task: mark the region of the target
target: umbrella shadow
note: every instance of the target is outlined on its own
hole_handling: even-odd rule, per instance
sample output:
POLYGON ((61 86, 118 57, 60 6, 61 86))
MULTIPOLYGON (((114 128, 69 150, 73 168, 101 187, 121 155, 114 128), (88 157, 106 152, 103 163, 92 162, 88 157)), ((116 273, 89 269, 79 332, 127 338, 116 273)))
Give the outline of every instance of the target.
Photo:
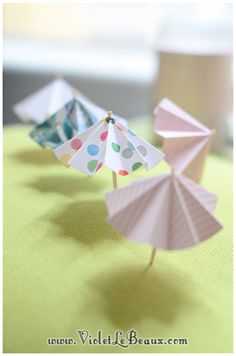
POLYGON ((34 148, 36 149, 29 149, 21 151, 18 152, 13 154, 13 158, 19 162, 22 163, 26 163, 26 164, 39 166, 40 165, 45 166, 54 164, 58 164, 58 161, 52 150, 48 149, 38 148, 34 148))
POLYGON ((42 193, 56 193, 65 196, 70 197, 74 197, 79 192, 95 192, 103 188, 102 182, 99 181, 90 177, 85 177, 79 174, 75 176, 66 175, 62 176, 54 175, 42 176, 38 178, 34 181, 25 183, 24 185, 32 188, 42 193))
POLYGON ((187 293, 186 282, 186 277, 177 275, 176 272, 163 270, 163 266, 149 266, 138 265, 134 266, 128 266, 124 269, 116 272, 112 270, 107 279, 107 274, 96 277, 91 283, 92 286, 100 295, 97 301, 93 303, 115 326, 123 330, 127 330, 137 327, 139 323, 146 319, 153 319, 159 323, 170 324, 176 319, 183 309, 192 307, 194 302, 193 297, 187 293))
POLYGON ((104 201, 100 200, 89 200, 87 201, 75 202, 63 205, 63 209, 51 213, 46 215, 45 218, 50 221, 50 225, 53 225, 57 227, 56 232, 54 228, 50 233, 50 236, 55 235, 56 238, 75 239, 80 245, 81 243, 85 246, 89 246, 99 244, 105 244, 121 243, 121 238, 118 233, 114 231, 107 220, 107 212, 104 201))

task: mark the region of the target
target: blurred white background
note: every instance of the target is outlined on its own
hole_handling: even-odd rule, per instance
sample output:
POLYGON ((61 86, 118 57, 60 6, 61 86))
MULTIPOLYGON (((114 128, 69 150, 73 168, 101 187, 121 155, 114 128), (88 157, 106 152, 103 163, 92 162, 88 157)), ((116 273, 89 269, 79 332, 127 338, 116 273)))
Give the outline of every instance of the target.
POLYGON ((180 4, 25 4, 4 4, 4 123, 17 122, 11 109, 13 104, 49 82, 58 74, 62 74, 67 80, 99 105, 109 108, 115 112, 130 119, 138 117, 150 118, 154 107, 162 97, 167 96, 208 126, 217 128, 219 133, 217 143, 219 147, 223 142, 231 140, 230 126, 232 122, 232 31, 233 15, 232 4, 180 4))

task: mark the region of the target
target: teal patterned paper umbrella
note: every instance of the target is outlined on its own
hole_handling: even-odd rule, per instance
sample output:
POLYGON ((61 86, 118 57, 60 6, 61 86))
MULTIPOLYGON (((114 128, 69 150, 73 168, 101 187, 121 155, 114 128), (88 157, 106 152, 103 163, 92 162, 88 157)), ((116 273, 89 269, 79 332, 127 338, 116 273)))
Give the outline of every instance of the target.
MULTIPOLYGON (((106 110, 99 107, 81 94, 78 91, 74 98, 71 100, 58 111, 41 124, 36 126, 30 133, 30 137, 43 147, 55 148, 73 137, 77 134, 83 132, 101 119, 106 116, 106 110)), ((115 116, 118 121, 126 125, 126 120, 117 116, 115 116)))

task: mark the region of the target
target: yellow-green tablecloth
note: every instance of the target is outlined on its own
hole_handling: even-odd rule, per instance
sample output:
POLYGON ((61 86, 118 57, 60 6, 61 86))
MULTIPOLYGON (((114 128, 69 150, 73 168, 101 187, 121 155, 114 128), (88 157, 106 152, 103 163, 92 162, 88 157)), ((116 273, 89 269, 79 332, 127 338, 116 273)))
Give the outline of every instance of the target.
MULTIPOLYGON (((113 230, 106 220, 107 213, 104 201, 104 192, 111 190, 111 172, 107 169, 102 169, 93 177, 87 177, 72 169, 60 165, 50 150, 43 150, 28 138, 29 126, 8 126, 4 131, 4 352, 20 353, 97 352, 216 353, 232 352, 232 164, 227 159, 209 156, 201 185, 218 195, 219 199, 215 214, 225 227, 222 231, 199 246, 176 252, 158 251, 154 266, 147 269, 151 247, 129 242, 113 230), (140 337, 177 338, 187 338, 188 345, 176 345, 132 346, 127 349, 117 346, 105 345, 83 346, 75 330, 87 329, 94 337, 98 330, 102 330, 104 337, 118 330, 136 329, 140 337), (73 338, 76 344, 70 345, 48 345, 46 340, 51 337, 60 338, 73 338)), ((128 184, 132 179, 159 174, 169 170, 164 162, 149 173, 139 169, 133 176, 119 177, 119 186, 128 184)))

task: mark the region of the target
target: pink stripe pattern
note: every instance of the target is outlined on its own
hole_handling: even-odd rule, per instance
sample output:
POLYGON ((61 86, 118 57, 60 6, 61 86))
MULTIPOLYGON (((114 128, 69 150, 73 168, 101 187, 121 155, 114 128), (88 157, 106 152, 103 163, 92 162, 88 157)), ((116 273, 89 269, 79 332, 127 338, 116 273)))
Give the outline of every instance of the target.
POLYGON ((130 240, 142 243, 147 243, 158 249, 171 250, 175 250, 187 248, 198 244, 216 234, 223 227, 212 214, 216 205, 217 199, 215 195, 202 188, 193 181, 188 178, 181 175, 169 174, 144 179, 134 182, 129 186, 114 190, 106 194, 106 201, 109 217, 109 221, 116 230, 130 240))
POLYGON ((199 122, 190 115, 173 103, 169 99, 165 98, 159 104, 154 111, 155 120, 154 121, 154 132, 164 138, 163 147, 163 151, 165 155, 165 159, 168 164, 177 171, 196 181, 200 179, 204 163, 212 142, 214 132, 199 122))

